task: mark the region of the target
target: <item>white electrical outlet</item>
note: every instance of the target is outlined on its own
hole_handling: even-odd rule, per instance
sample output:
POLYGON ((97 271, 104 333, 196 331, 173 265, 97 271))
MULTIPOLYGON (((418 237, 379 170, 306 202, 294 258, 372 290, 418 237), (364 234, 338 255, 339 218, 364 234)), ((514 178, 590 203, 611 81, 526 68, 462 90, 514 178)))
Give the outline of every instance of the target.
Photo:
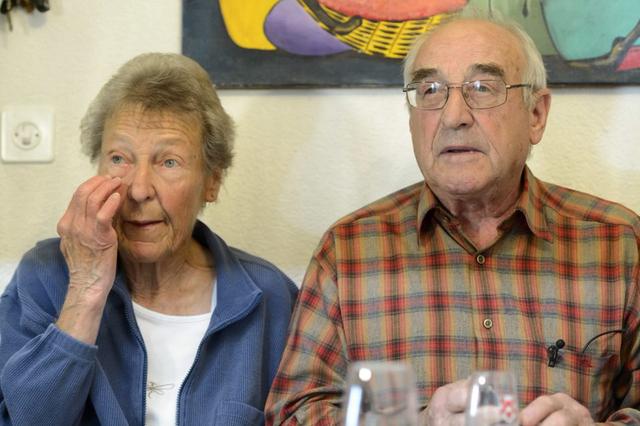
POLYGON ((0 141, 1 147, 0 152, 2 160, 6 162, 49 162, 53 160, 53 110, 47 107, 39 106, 14 106, 3 108, 0 129, 0 141))

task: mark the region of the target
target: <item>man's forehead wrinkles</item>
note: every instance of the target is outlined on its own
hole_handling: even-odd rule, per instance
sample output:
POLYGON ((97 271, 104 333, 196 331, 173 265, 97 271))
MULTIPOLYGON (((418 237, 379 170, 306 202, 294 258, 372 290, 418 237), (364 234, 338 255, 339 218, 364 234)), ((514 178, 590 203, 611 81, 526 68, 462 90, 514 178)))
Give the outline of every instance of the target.
MULTIPOLYGON (((504 79, 506 74, 505 68, 495 62, 491 62, 487 63, 477 63, 469 65, 465 73, 465 80, 473 77, 478 74, 487 74, 504 79)), ((412 81, 421 81, 421 80, 437 78, 443 79, 445 77, 438 68, 432 67, 427 67, 423 68, 420 68, 414 71, 412 77, 412 81)))

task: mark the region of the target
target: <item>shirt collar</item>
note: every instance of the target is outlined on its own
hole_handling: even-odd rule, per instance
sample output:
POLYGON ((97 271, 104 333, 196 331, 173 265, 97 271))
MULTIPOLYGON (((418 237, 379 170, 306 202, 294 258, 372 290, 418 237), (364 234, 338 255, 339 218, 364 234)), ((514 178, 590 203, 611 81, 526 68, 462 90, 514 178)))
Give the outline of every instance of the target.
POLYGON ((432 212, 437 208, 440 208, 440 203, 427 184, 425 183, 423 186, 420 196, 420 200, 418 205, 417 216, 417 221, 416 225, 417 229, 417 236, 421 235, 421 231, 423 226, 424 221, 427 219, 427 216, 431 216, 432 212))
POLYGON ((521 212, 524 217, 529 228, 533 234, 548 241, 553 241, 553 236, 549 230, 544 211, 544 207, 546 192, 542 184, 532 173, 529 168, 525 166, 523 177, 523 188, 515 207, 516 211, 521 212))
MULTIPOLYGON (((540 182, 531 172, 529 168, 525 165, 522 181, 522 191, 515 205, 515 211, 521 213, 530 231, 536 236, 544 239, 548 241, 552 241, 552 234, 550 233, 544 213, 544 203, 545 191, 540 182)), ((435 195, 425 183, 422 190, 417 212, 417 230, 419 236, 426 225, 425 220, 433 214, 437 210, 441 210, 446 216, 451 216, 441 204, 435 195)))

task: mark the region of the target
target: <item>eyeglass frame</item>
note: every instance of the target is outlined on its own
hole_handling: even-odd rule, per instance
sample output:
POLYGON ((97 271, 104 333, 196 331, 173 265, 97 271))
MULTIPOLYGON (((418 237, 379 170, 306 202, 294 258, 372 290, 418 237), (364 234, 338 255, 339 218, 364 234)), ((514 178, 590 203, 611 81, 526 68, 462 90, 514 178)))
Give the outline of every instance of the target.
POLYGON ((519 88, 524 87, 529 88, 533 88, 533 84, 527 83, 507 84, 503 79, 497 78, 492 79, 479 79, 466 81, 456 84, 446 84, 440 81, 426 79, 412 82, 403 87, 402 90, 405 94, 407 102, 412 108, 428 111, 433 111, 443 109, 446 105, 448 101, 451 88, 460 88, 462 93, 465 104, 470 108, 476 110, 490 109, 506 104, 508 97, 509 89, 514 88, 519 88), (463 87, 472 83, 481 82, 484 81, 501 82, 505 88, 504 100, 500 103, 487 107, 475 107, 469 104, 467 98, 464 94, 463 87), (441 106, 433 108, 425 108, 412 105, 409 99, 409 92, 417 90, 417 87, 409 87, 413 85, 423 84, 424 83, 438 83, 447 88, 443 104, 441 106))

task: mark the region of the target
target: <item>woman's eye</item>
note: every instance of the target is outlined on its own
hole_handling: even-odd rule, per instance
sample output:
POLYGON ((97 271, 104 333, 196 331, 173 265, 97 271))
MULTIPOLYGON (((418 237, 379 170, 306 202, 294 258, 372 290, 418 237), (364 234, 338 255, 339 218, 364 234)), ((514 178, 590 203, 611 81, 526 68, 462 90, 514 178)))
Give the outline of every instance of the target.
POLYGON ((111 158, 111 162, 114 164, 122 164, 124 163, 124 159, 122 156, 118 155, 112 155, 111 158))
POLYGON ((177 161, 174 159, 168 159, 163 161, 163 163, 165 167, 169 168, 173 168, 177 166, 177 161))

